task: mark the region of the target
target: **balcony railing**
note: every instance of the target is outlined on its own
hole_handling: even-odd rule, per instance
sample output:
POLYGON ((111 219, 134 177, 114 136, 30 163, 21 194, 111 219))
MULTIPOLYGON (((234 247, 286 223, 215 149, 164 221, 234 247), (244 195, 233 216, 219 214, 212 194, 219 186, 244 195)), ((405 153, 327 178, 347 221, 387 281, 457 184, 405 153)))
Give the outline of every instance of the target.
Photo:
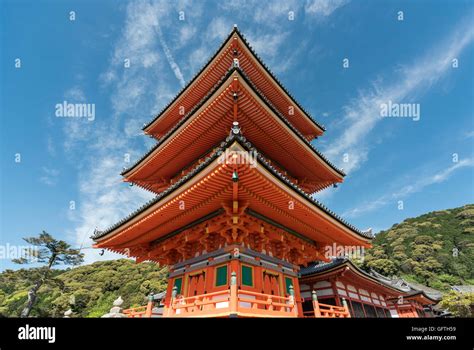
MULTIPOLYGON (((290 296, 288 297, 258 293, 246 290, 239 290, 236 284, 232 284, 232 279, 230 288, 221 291, 188 297, 177 297, 175 291, 170 302, 162 314, 153 312, 153 300, 149 299, 148 305, 129 309, 122 312, 131 318, 168 317, 227 317, 231 316, 250 317, 298 317, 298 308, 294 296, 292 288, 290 288, 290 296)), ((337 306, 319 303, 315 291, 312 292, 312 300, 313 310, 303 312, 303 317, 310 318, 351 318, 350 313, 346 302, 343 298, 343 306, 337 306)))
POLYGON ((230 288, 225 290, 211 293, 183 298, 172 298, 170 306, 165 309, 163 317, 226 317, 230 316, 251 317, 297 317, 297 306, 293 295, 286 297, 253 292, 245 290, 238 290, 236 285, 231 284, 230 288))
POLYGON ((127 315, 128 318, 144 318, 157 317, 161 317, 162 315, 161 313, 157 313, 153 311, 153 304, 154 304, 152 300, 149 300, 148 304, 145 306, 143 306, 127 309, 123 311, 123 314, 127 315))
POLYGON ((307 311, 303 312, 304 317, 315 318, 351 318, 347 303, 345 299, 342 299, 343 306, 336 306, 327 304, 323 304, 318 302, 316 291, 312 291, 312 301, 313 311, 307 311))

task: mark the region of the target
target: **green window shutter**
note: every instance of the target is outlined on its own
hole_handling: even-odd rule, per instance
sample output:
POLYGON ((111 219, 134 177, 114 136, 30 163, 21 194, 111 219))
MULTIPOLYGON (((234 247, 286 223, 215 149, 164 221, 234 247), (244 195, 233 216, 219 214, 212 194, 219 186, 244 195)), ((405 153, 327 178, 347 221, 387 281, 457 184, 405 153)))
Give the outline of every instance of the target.
POLYGON ((222 286, 227 284, 227 265, 226 265, 224 266, 223 266, 216 268, 216 286, 222 286))
POLYGON ((242 285, 249 286, 253 286, 253 271, 252 267, 242 265, 242 285))
POLYGON ((174 281, 174 286, 177 287, 177 294, 181 294, 182 282, 182 278, 176 278, 174 281))
MULTIPOLYGON (((285 277, 286 293, 289 294, 290 294, 290 286, 293 285, 293 282, 291 278, 287 277, 285 277)), ((293 287, 294 289, 294 286, 293 287)))

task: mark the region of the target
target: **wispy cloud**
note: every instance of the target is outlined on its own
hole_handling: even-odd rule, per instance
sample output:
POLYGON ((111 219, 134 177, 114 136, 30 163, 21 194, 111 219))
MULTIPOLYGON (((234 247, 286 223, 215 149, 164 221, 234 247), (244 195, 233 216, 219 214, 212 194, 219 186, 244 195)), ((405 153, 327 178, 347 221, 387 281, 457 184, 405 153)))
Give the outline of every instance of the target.
MULTIPOLYGON (((189 65, 183 65, 183 61, 176 52, 187 43, 202 60, 201 65, 209 57, 215 48, 204 37, 197 41, 193 41, 199 28, 216 40, 220 41, 227 20, 207 22, 202 20, 197 21, 192 15, 199 16, 202 10, 202 5, 184 0, 179 2, 137 0, 129 3, 126 8, 124 27, 120 36, 114 46, 109 65, 99 78, 103 92, 110 96, 111 116, 103 119, 98 118, 92 123, 85 125, 79 122, 73 123, 66 130, 69 149, 82 151, 69 153, 77 155, 79 197, 76 201, 76 210, 70 212, 69 217, 75 224, 75 228, 68 233, 79 246, 88 247, 93 243, 89 239, 95 228, 104 229, 128 215, 154 195, 137 187, 130 187, 122 182, 122 178, 119 174, 122 167, 131 165, 124 160, 129 158, 133 161, 143 154, 154 142, 148 138, 139 136, 143 123, 149 121, 174 95, 180 86, 185 85, 184 72, 190 72, 189 65), (187 20, 176 23, 170 14, 177 14, 183 10, 187 20), (125 67, 124 62, 129 59, 130 67, 125 67)), ((86 262, 114 258, 118 255, 107 253, 101 257, 98 250, 85 248, 86 262)), ((227 33, 232 29, 230 24, 226 29, 227 33)), ((197 67, 193 66, 193 74, 197 67)))
MULTIPOLYGON (((184 84, 184 79, 168 48, 164 39, 164 34, 158 27, 158 21, 162 18, 168 18, 169 12, 176 11, 169 2, 134 1, 127 6, 124 29, 114 48, 109 67, 100 77, 104 92, 109 93, 112 116, 103 121, 99 119, 86 126, 75 123, 74 138, 76 148, 81 148, 81 155, 77 165, 79 173, 79 197, 76 201, 76 210, 70 212, 70 218, 75 224, 75 229, 69 233, 79 246, 89 246, 93 243, 89 239, 95 229, 104 229, 135 210, 146 201, 153 197, 151 193, 123 183, 119 173, 122 167, 129 166, 128 159, 137 159, 150 144, 150 140, 144 137, 138 141, 136 135, 140 132, 143 122, 148 121, 172 96, 171 92, 176 90, 176 80, 180 85, 184 84), (130 59, 130 67, 124 67, 124 59, 130 59)), ((85 249, 86 262, 113 258, 117 255, 108 253, 100 256, 98 250, 85 249)))
POLYGON ((315 21, 322 18, 327 18, 337 9, 348 3, 350 0, 309 0, 305 1, 297 0, 264 1, 258 0, 235 0, 228 2, 223 2, 219 4, 222 14, 220 24, 224 23, 231 24, 229 18, 240 27, 240 21, 246 23, 250 20, 258 25, 251 28, 245 28, 245 35, 256 52, 263 57, 267 64, 272 67, 272 71, 279 73, 286 72, 294 62, 295 55, 306 49, 306 39, 300 40, 297 51, 293 46, 291 51, 283 50, 291 37, 295 21, 298 22, 304 16, 310 21, 306 21, 306 25, 314 25, 315 21))
POLYGON ((57 156, 56 155, 56 148, 54 143, 52 137, 48 135, 46 142, 48 154, 53 157, 57 156))
POLYGON ((466 139, 474 138, 474 131, 470 130, 472 131, 468 131, 463 134, 463 138, 466 139))
POLYGON ((416 177, 417 179, 410 183, 403 186, 397 190, 379 197, 373 200, 364 203, 342 214, 342 216, 349 218, 359 217, 360 216, 377 210, 391 203, 395 205, 398 200, 401 200, 413 194, 421 191, 426 187, 443 182, 449 179, 453 174, 461 169, 474 166, 474 159, 464 159, 447 168, 438 171, 434 173, 416 177))
POLYGON ((64 97, 69 100, 71 100, 69 102, 75 103, 84 102, 86 99, 85 94, 82 88, 81 87, 76 85, 71 88, 65 92, 64 97))
POLYGON ((452 59, 460 56, 462 52, 474 40, 474 29, 471 24, 463 21, 453 33, 424 57, 417 59, 412 65, 402 67, 399 72, 400 78, 394 82, 384 83, 381 79, 373 82, 371 88, 360 92, 349 104, 344 107, 344 113, 341 117, 340 125, 344 125, 344 131, 323 149, 325 154, 348 173, 356 171, 367 160, 371 145, 367 141, 370 133, 382 119, 379 115, 380 111, 380 105, 389 101, 396 101, 401 104, 405 100, 422 94, 443 76, 451 67, 452 59), (347 162, 342 162, 345 152, 349 155, 347 162))
POLYGON ((305 5, 305 13, 310 14, 317 16, 322 16, 326 17, 331 15, 334 11, 350 2, 350 0, 308 0, 305 5))
POLYGON ((59 174, 60 174, 59 170, 52 168, 44 167, 43 166, 41 170, 42 174, 39 178, 39 181, 44 184, 48 186, 52 186, 56 185, 58 178, 59 174))
POLYGON ((159 23, 156 23, 156 27, 155 28, 158 35, 159 40, 165 54, 167 60, 176 77, 179 81, 182 87, 186 86, 185 85, 185 81, 180 69, 178 65, 174 59, 170 49, 169 48, 165 40, 162 32, 159 23))

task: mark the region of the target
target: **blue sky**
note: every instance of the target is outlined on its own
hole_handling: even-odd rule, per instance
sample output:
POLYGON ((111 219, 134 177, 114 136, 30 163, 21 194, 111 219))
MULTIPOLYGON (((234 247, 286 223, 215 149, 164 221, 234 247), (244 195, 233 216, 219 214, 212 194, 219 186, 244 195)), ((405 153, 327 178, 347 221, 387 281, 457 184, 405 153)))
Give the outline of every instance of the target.
MULTIPOLYGON (((34 235, 45 230, 77 247, 91 247, 89 238, 95 227, 103 229, 131 212, 151 197, 149 193, 121 182, 120 171, 143 154, 155 142, 141 133, 142 125, 152 119, 212 55, 235 23, 279 79, 312 116, 327 127, 327 133, 313 144, 349 174, 338 188, 324 191, 314 196, 362 230, 372 227, 375 232, 422 213, 472 203, 474 190, 474 18, 474 7, 470 1, 374 1, 325 0, 268 2, 256 1, 205 2, 201 1, 5 1, 1 3, 1 82, 0 98, 1 130, 0 245, 22 245, 22 237, 34 235), (66 100, 72 103, 95 104, 95 118, 57 118, 54 107, 66 100), (414 104, 420 107, 420 118, 381 118, 379 106, 390 101, 396 104, 414 104), (124 68, 125 59, 130 59, 130 67, 124 68), (344 68, 343 59, 349 59, 349 66, 344 68), (294 12, 294 20, 289 20, 289 11, 294 12), (76 20, 70 20, 72 10, 76 20)), ((87 263, 112 256, 99 257, 96 250, 85 249, 87 263)), ((7 259, 0 259, 0 269, 16 267, 7 259)))

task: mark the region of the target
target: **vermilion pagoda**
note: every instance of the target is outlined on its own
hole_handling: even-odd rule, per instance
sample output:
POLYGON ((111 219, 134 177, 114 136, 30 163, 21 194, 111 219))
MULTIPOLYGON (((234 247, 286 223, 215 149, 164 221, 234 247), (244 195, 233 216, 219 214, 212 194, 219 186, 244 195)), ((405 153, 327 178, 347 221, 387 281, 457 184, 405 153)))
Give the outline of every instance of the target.
MULTIPOLYGON (((317 260, 327 261, 323 249, 329 245, 370 247, 371 236, 358 230, 313 199, 310 195, 327 187, 343 181, 343 174, 312 146, 310 141, 323 134, 324 128, 311 118, 278 81, 252 50, 236 26, 212 58, 191 81, 157 117, 144 127, 144 131, 158 140, 157 144, 134 165, 122 173, 124 179, 157 194, 154 199, 112 227, 93 236, 95 246, 134 257, 139 262, 149 260, 170 266, 170 272, 164 316, 253 316, 274 317, 303 316, 298 276, 299 268, 317 260)), ((347 308, 332 309, 337 316, 347 316, 347 308)))

